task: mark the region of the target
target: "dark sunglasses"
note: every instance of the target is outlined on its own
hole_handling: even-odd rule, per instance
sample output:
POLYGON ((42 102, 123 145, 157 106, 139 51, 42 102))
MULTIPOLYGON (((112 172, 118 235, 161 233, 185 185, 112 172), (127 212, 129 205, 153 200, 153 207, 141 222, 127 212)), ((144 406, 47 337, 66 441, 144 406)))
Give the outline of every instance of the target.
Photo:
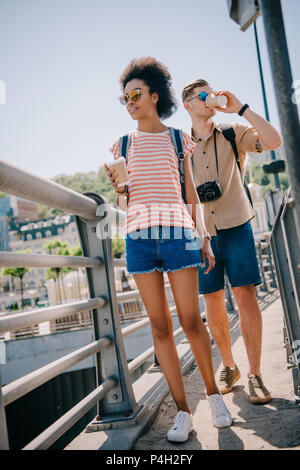
POLYGON ((199 97, 201 101, 204 101, 205 102, 207 97, 209 94, 209 93, 202 91, 203 92, 199 92, 201 93, 188 100, 185 100, 188 102, 193 100, 194 99, 199 97))

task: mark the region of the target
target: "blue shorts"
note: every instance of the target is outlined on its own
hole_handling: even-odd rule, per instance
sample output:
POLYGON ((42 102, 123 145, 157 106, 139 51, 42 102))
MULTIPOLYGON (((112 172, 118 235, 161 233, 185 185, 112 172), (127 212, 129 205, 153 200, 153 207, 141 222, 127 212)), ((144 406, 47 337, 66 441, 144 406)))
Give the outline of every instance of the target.
POLYGON ((217 235, 211 238, 211 246, 215 256, 215 268, 207 274, 203 274, 207 268, 208 264, 206 259, 206 269, 198 269, 199 294, 209 294, 224 289, 224 273, 226 273, 232 288, 236 287, 250 285, 258 285, 262 283, 259 270, 256 254, 255 243, 250 222, 246 222, 245 224, 235 227, 229 229, 217 230, 217 235))
POLYGON ((147 273, 157 270, 161 272, 176 271, 189 267, 199 267, 203 265, 201 255, 202 240, 194 235, 192 229, 184 227, 154 226, 148 228, 135 230, 126 235, 126 265, 128 273, 132 274, 147 273))

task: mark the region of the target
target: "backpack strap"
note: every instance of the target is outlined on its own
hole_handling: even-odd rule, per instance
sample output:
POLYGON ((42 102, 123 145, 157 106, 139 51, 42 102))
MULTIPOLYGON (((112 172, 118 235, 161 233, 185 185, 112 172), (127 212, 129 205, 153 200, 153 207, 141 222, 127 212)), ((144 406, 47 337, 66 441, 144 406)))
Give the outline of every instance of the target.
POLYGON ((236 136, 233 127, 226 127, 226 125, 222 125, 222 132, 226 140, 229 141, 232 147, 235 157, 240 173, 241 173, 241 170, 239 156, 236 144, 236 140, 235 138, 236 136))
POLYGON ((186 203, 185 181, 184 176, 184 152, 183 139, 182 132, 181 130, 170 127, 169 128, 172 142, 176 153, 178 157, 179 163, 180 184, 181 184, 182 197, 185 203, 186 203))
MULTIPOLYGON (((119 146, 120 156, 123 156, 127 162, 128 153, 131 141, 131 134, 128 134, 121 137, 120 136, 119 142, 119 146)), ((127 197, 129 197, 128 185, 126 185, 127 197)))
POLYGON ((124 157, 127 163, 128 151, 130 146, 131 140, 131 136, 132 135, 128 134, 123 136, 119 139, 119 143, 120 155, 124 157))
POLYGON ((223 135, 227 141, 229 141, 232 147, 235 157, 236 161, 240 174, 242 182, 251 205, 253 208, 253 203, 251 195, 249 189, 247 185, 244 181, 242 177, 241 169, 238 150, 237 149, 236 141, 235 136, 236 138, 235 132, 232 126, 227 124, 222 124, 221 127, 223 135))

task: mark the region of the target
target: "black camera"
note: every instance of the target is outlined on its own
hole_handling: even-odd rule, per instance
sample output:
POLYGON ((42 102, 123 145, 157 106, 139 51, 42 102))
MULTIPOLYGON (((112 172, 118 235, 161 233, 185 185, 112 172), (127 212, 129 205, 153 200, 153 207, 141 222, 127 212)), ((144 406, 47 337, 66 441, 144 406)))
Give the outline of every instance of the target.
POLYGON ((212 180, 200 185, 196 188, 200 201, 201 202, 206 203, 204 202, 209 202, 217 199, 221 197, 222 193, 220 186, 220 185, 216 180, 212 180))
POLYGON ((268 164, 262 165, 262 167, 265 173, 268 173, 277 174, 285 171, 285 161, 283 160, 274 160, 274 161, 268 164))

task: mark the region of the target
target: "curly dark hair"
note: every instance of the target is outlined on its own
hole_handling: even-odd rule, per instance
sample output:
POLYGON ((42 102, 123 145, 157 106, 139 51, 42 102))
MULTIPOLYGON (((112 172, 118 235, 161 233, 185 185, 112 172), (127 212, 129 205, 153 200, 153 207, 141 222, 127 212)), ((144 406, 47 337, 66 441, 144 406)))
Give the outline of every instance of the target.
POLYGON ((129 80, 136 79, 143 80, 148 87, 150 94, 156 92, 159 97, 157 104, 156 103, 158 116, 162 119, 169 118, 177 109, 177 104, 174 92, 171 86, 172 82, 172 78, 166 66, 154 58, 152 57, 144 57, 139 59, 133 59, 126 68, 120 77, 120 81, 123 92, 129 80))

